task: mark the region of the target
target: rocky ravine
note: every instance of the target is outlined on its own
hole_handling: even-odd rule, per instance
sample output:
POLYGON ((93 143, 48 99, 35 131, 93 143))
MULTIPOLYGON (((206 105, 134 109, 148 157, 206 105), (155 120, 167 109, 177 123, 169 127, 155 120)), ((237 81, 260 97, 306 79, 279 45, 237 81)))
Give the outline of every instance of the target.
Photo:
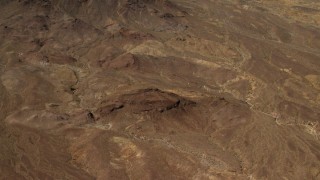
POLYGON ((0 0, 0 169, 0 179, 298 179, 320 179, 320 145, 319 141, 320 121, 320 3, 315 0, 276 0, 265 1, 227 0, 79 0, 0 0))

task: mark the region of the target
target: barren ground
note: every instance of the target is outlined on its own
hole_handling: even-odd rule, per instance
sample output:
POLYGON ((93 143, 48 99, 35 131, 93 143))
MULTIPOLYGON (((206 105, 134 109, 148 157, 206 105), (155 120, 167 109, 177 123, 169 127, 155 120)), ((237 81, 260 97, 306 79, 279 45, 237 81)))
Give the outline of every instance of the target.
POLYGON ((150 179, 291 179, 320 179, 320 4, 318 0, 70 0, 0 0, 0 179, 131 179, 135 180, 150 179))

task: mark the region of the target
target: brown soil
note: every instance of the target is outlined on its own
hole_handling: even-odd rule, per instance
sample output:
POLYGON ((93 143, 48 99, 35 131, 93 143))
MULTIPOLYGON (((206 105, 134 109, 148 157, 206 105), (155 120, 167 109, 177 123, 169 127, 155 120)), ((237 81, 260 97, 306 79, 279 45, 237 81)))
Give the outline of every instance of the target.
POLYGON ((320 179, 320 12, 320 3, 312 0, 227 1, 223 0, 107 0, 103 1, 93 0, 0 0, 0 179, 178 179, 320 179))

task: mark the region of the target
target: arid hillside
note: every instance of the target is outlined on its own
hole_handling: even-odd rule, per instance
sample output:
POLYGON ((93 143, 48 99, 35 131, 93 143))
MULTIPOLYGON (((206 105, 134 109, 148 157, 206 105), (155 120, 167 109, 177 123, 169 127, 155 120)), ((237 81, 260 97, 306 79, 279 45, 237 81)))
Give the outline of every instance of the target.
POLYGON ((0 179, 8 180, 29 179, 75 179, 95 179, 99 180, 114 179, 149 180, 192 179, 196 180, 221 179, 320 180, 320 2, 316 0, 0 0, 0 179))

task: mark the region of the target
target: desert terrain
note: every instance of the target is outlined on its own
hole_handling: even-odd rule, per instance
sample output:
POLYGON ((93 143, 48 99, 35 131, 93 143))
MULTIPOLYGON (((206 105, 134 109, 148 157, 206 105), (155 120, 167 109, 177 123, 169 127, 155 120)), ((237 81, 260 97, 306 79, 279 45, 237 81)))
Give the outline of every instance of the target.
POLYGON ((74 179, 121 180, 185 179, 204 180, 208 179, 289 180, 320 180, 320 2, 316 0, 0 0, 0 179, 9 180, 28 179, 74 179))

